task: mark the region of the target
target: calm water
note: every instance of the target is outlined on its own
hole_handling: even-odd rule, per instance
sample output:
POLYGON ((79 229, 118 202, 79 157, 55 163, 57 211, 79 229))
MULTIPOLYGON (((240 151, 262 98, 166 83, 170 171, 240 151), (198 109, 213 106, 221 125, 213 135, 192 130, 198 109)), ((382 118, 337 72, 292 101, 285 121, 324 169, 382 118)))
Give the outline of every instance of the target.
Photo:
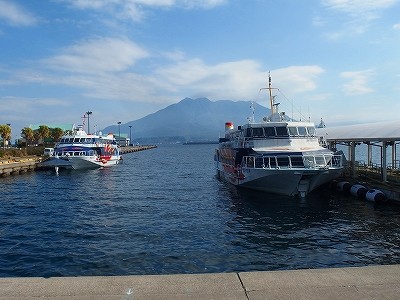
POLYGON ((312 193, 304 202, 298 199, 241 190, 219 181, 214 176, 213 161, 214 145, 174 145, 125 155, 123 164, 107 169, 65 172, 57 176, 51 172, 39 172, 0 179, 1 192, 0 205, 0 277, 25 276, 70 276, 191 273, 316 268, 400 263, 400 208, 377 207, 350 197, 332 195, 326 189, 312 193))

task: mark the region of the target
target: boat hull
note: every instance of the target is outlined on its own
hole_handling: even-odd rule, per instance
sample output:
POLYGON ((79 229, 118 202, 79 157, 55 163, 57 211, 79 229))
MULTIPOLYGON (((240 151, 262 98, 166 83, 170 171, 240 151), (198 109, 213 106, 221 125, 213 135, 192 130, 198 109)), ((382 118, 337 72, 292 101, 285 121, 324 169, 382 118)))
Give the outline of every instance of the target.
POLYGON ((242 168, 240 172, 229 172, 222 166, 217 168, 217 175, 222 179, 234 185, 251 189, 272 193, 291 196, 299 195, 299 196, 303 197, 318 187, 331 181, 340 176, 342 169, 306 169, 302 168, 296 169, 268 169, 242 168))
POLYGON ((103 159, 93 156, 89 156, 87 157, 78 157, 62 158, 52 157, 45 161, 40 164, 39 167, 43 168, 47 168, 49 169, 54 168, 77 169, 75 170, 82 169, 94 169, 98 168, 111 166, 119 164, 121 161, 121 156, 113 156, 108 159, 103 159))

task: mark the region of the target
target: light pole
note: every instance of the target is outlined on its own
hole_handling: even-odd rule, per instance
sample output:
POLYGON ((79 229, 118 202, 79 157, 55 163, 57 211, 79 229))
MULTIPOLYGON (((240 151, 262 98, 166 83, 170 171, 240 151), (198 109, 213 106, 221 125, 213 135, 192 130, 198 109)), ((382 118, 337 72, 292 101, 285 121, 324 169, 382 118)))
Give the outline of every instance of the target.
POLYGON ((90 134, 90 129, 89 120, 89 116, 93 113, 91 111, 87 111, 86 113, 88 118, 88 132, 86 133, 90 134))
POLYGON ((120 135, 120 126, 121 122, 117 122, 118 126, 119 136, 118 141, 119 146, 120 144, 120 140, 121 142, 120 135))
POLYGON ((130 142, 129 146, 132 146, 133 144, 131 138, 131 131, 132 125, 129 125, 130 135, 130 140, 129 140, 130 142))

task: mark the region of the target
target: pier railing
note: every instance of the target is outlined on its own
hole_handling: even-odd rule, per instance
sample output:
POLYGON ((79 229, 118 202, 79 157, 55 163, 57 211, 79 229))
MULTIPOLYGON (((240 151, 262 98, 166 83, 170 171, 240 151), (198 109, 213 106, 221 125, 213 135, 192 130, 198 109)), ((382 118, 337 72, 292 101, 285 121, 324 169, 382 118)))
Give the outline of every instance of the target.
MULTIPOLYGON (((382 164, 372 163, 373 162, 368 163, 364 161, 355 161, 355 171, 356 176, 359 176, 369 178, 376 180, 382 180, 382 164)), ((391 164, 387 165, 387 181, 392 182, 400 183, 400 169, 397 159, 394 166, 391 164)), ((348 166, 346 172, 349 177, 352 173, 350 169, 352 166, 348 166)))
POLYGON ((320 154, 322 155, 290 155, 268 156, 244 156, 242 160, 242 167, 252 168, 269 169, 279 169, 284 168, 288 169, 299 168, 311 169, 332 168, 342 168, 342 155, 320 154))

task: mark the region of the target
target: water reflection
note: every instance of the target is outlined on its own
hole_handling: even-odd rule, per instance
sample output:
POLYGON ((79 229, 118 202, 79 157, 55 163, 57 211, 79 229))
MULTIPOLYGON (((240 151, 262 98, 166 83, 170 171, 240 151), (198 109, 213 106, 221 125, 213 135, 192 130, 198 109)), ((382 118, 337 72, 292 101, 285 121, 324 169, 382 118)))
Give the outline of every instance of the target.
POLYGON ((371 205, 352 198, 333 194, 328 190, 321 189, 311 194, 305 199, 283 196, 272 195, 261 192, 238 188, 231 186, 226 188, 231 200, 231 204, 229 208, 232 217, 227 223, 230 232, 235 233, 236 238, 231 245, 242 249, 244 255, 251 255, 257 259, 245 267, 257 270, 274 269, 288 269, 377 264, 388 263, 400 260, 399 224, 400 220, 398 212, 393 210, 392 221, 388 223, 386 219, 387 210, 382 214, 371 205), (382 250, 382 244, 386 245, 382 250))

